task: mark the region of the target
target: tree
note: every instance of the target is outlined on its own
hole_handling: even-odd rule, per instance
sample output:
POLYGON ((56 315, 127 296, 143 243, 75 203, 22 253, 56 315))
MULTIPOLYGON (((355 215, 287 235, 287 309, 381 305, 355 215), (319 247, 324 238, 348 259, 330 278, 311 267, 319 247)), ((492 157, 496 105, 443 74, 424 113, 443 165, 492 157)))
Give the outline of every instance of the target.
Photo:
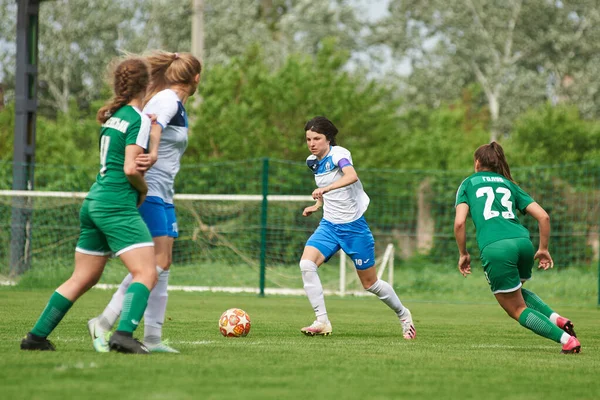
POLYGON ((204 9, 205 21, 205 61, 209 66, 228 63, 230 58, 243 55, 249 47, 259 43, 263 50, 263 56, 268 64, 275 66, 280 65, 286 54, 281 45, 268 27, 267 22, 260 17, 260 2, 253 0, 239 0, 233 7, 231 3, 215 0, 206 0, 204 9))
POLYGON ((584 160, 597 158, 600 154, 600 124, 596 121, 587 121, 582 119, 579 111, 576 106, 562 105, 553 106, 548 103, 539 107, 531 109, 516 120, 512 134, 506 143, 506 151, 510 156, 512 164, 524 166, 529 165, 546 165, 559 163, 580 162, 584 160))
POLYGON ((124 36, 128 34, 133 11, 120 1, 108 0, 90 0, 85 2, 64 0, 56 0, 41 3, 40 8, 39 64, 40 100, 41 113, 51 114, 58 111, 68 113, 70 103, 73 99, 79 107, 87 105, 97 97, 105 76, 104 72, 108 61, 116 55, 124 36))
MULTIPOLYGON (((78 108, 85 107, 98 97, 104 81, 106 64, 122 50, 134 53, 142 53, 150 49, 162 49, 170 51, 191 51, 191 16, 193 12, 191 0, 92 0, 84 2, 73 0, 54 0, 40 3, 39 66, 39 89, 40 111, 41 115, 54 116, 58 112, 67 113, 73 99, 78 108)), ((343 0, 312 2, 305 0, 239 0, 234 3, 217 0, 204 0, 205 51, 204 62, 206 66, 228 63, 232 57, 241 56, 253 45, 260 45, 266 65, 274 69, 280 67, 291 53, 307 51, 315 55, 324 39, 330 36, 338 37, 338 47, 352 51, 356 46, 360 25, 349 2, 343 0)), ((10 87, 13 80, 14 58, 14 22, 1 26, 0 57, 5 79, 10 87)), ((0 17, 4 21, 14 21, 15 1, 5 1, 0 4, 0 17)))
POLYGON ((202 60, 204 59, 204 52, 205 48, 204 41, 205 36, 204 23, 204 0, 192 0, 192 17, 191 52, 193 55, 202 60))
MULTIPOLYGON (((503 113, 514 113, 519 107, 509 108, 514 104, 530 106, 541 102, 548 96, 547 88, 550 77, 548 65, 565 56, 572 46, 578 47, 577 42, 584 39, 582 35, 590 23, 588 13, 594 16, 597 12, 595 6, 584 0, 577 2, 577 7, 565 6, 564 2, 541 0, 524 1, 520 0, 499 1, 495 0, 433 0, 425 2, 418 0, 393 0, 389 6, 390 16, 372 30, 375 43, 389 43, 397 57, 411 56, 417 70, 431 68, 440 75, 434 82, 442 80, 453 82, 457 85, 466 84, 465 78, 477 82, 483 90, 491 118, 490 139, 495 141, 502 131, 501 118, 503 113), (562 44, 557 48, 556 44, 559 38, 562 44)), ((426 86, 429 82, 421 81, 418 86, 426 86)))
POLYGON ((15 1, 3 0, 0 4, 0 21, 4 21, 0 25, 0 85, 8 95, 4 98, 9 100, 14 89, 14 82, 16 51, 16 17, 17 9, 15 1))
POLYGON ((136 0, 127 5, 134 14, 133 21, 135 25, 135 30, 127 32, 128 36, 121 39, 120 46, 131 53, 142 53, 151 49, 160 49, 173 52, 182 51, 191 51, 191 17, 193 10, 191 0, 136 0))
POLYGON ((364 148, 373 144, 370 137, 382 137, 398 128, 397 100, 394 89, 375 82, 368 82, 363 75, 350 73, 343 70, 349 58, 348 52, 338 50, 334 39, 325 40, 315 58, 305 55, 296 54, 289 57, 282 67, 274 71, 265 63, 260 47, 256 47, 243 57, 235 58, 227 65, 215 66, 200 85, 203 98, 211 100, 202 103, 196 113, 200 116, 194 126, 186 156, 198 162, 208 160, 214 161, 235 160, 259 157, 269 157, 302 161, 307 156, 304 140, 303 123, 316 115, 325 115, 333 121, 341 131, 339 143, 353 150, 362 161, 361 165, 367 166, 376 162, 360 155, 366 155, 364 148))
POLYGON ((361 40, 361 31, 365 25, 365 21, 361 21, 357 15, 357 9, 348 1, 340 0, 328 1, 296 0, 288 12, 280 17, 279 29, 285 38, 287 45, 288 51, 309 54, 317 54, 325 38, 330 37, 336 38, 336 44, 340 50, 347 51, 351 53, 363 49, 365 45, 361 40))
POLYGON ((553 36, 547 41, 547 46, 544 50, 545 57, 532 60, 550 75, 550 100, 554 103, 565 103, 576 104, 585 118, 600 118, 600 83, 597 78, 600 73, 600 1, 596 0, 574 0, 561 3, 561 12, 556 14, 553 20, 546 21, 545 23, 564 28, 550 31, 553 36))

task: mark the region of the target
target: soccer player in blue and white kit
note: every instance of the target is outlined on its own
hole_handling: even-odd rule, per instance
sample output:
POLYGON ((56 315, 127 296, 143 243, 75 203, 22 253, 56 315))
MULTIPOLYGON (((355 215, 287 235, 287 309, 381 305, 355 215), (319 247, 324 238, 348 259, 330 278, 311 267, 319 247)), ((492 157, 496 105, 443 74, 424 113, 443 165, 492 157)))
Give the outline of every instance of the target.
MULTIPOLYGON (((180 161, 188 142, 188 121, 184 103, 196 90, 200 79, 201 67, 200 61, 190 53, 173 53, 156 50, 144 58, 150 66, 151 82, 143 113, 156 116, 156 124, 152 125, 149 154, 139 156, 136 160, 140 171, 146 171, 145 178, 148 184, 148 192, 145 202, 140 206, 139 211, 150 231, 155 246, 158 280, 148 299, 148 306, 144 315, 144 343, 151 352, 179 353, 162 339, 162 327, 164 322, 168 295, 167 290, 174 240, 179 236, 173 202, 174 192, 174 180, 180 168, 180 161)), ((121 313, 124 297, 131 280, 131 275, 127 275, 101 315, 88 321, 88 326, 96 351, 107 352, 105 333, 110 330, 121 313)))
POLYGON ((316 269, 341 249, 352 258, 360 280, 365 289, 374 294, 396 313, 401 323, 404 338, 410 340, 417 336, 410 311, 401 302, 391 285, 377 278, 375 264, 374 239, 363 215, 371 201, 365 192, 353 166, 350 151, 336 144, 335 137, 339 131, 326 117, 318 116, 305 123, 305 130, 307 145, 311 153, 306 162, 314 174, 317 187, 311 195, 318 203, 305 209, 303 215, 308 216, 323 206, 323 217, 318 227, 307 242, 299 264, 306 294, 315 312, 316 320, 309 326, 302 328, 301 332, 309 336, 332 334, 332 327, 328 317, 325 305, 322 285, 316 269))

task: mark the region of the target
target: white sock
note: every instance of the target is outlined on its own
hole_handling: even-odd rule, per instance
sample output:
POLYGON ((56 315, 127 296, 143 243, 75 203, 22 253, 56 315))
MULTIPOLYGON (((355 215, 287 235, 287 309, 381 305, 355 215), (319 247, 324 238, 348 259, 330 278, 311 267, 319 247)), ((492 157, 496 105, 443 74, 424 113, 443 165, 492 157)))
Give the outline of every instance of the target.
POLYGON ((571 337, 570 335, 565 332, 565 333, 562 334, 560 341, 561 344, 566 344, 571 337))
POLYGON ((168 297, 167 286, 168 286, 169 270, 164 270, 157 266, 158 278, 157 284, 155 286, 152 290, 148 299, 148 303, 144 315, 144 319, 145 323, 144 328, 144 343, 155 344, 160 343, 162 336, 162 327, 164 323, 168 297))
POLYGON ((132 275, 128 274, 124 279, 119 286, 117 290, 113 295, 111 300, 103 312, 100 317, 100 326, 109 331, 114 326, 120 315, 122 310, 123 302, 126 293, 131 283, 132 279, 132 275))
POLYGON ((315 263, 309 260, 301 260, 299 264, 302 274, 302 279, 304 284, 304 288, 309 301, 315 312, 316 317, 318 322, 327 322, 328 318, 324 300, 323 288, 317 271, 318 267, 315 263))
POLYGON ((398 297, 391 285, 386 282, 382 280, 378 279, 373 285, 366 290, 374 294, 397 314, 398 317, 400 318, 403 313, 405 308, 398 297))
POLYGON ((560 315, 554 312, 549 317, 550 321, 554 324, 556 325, 557 324, 557 320, 560 316, 560 315))

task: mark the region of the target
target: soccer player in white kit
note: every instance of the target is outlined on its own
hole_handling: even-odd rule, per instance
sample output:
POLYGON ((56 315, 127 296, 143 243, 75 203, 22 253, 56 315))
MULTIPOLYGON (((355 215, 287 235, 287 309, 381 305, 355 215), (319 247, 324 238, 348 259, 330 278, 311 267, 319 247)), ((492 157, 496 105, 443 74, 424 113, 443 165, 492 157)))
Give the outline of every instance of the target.
POLYGON ((314 174, 317 187, 311 195, 317 201, 315 205, 305 208, 303 215, 308 216, 323 206, 323 217, 318 227, 308 240, 299 263, 305 291, 316 315, 316 320, 309 326, 302 328, 301 332, 308 336, 323 335, 331 335, 332 329, 325 305, 322 285, 317 272, 318 268, 340 249, 350 256, 353 261, 360 280, 364 288, 375 295, 395 312, 400 321, 405 339, 410 340, 416 338, 416 332, 410 311, 401 302, 391 285, 377 278, 373 236, 363 214, 367 210, 370 200, 365 192, 353 166, 351 154, 348 150, 336 144, 335 139, 338 131, 334 124, 325 117, 319 116, 308 121, 305 126, 306 141, 311 154, 305 161, 314 174))
MULTIPOLYGON (((174 180, 180 168, 180 161, 188 142, 188 121, 184 103, 196 90, 200 79, 201 67, 200 61, 189 53, 173 53, 156 51, 145 57, 150 67, 151 81, 143 113, 156 116, 156 123, 152 127, 149 153, 138 157, 137 162, 141 170, 147 170, 145 177, 148 184, 148 192, 145 202, 140 206, 139 211, 151 233, 155 246, 158 280, 148 299, 148 306, 144 315, 144 345, 152 352, 179 353, 166 342, 162 340, 162 327, 164 322, 168 295, 167 289, 174 239, 178 237, 178 230, 173 202, 174 192, 174 180)), ((95 349, 100 352, 108 351, 106 333, 110 331, 121 313, 124 297, 131 280, 131 275, 127 275, 101 315, 88 321, 88 327, 95 349)))

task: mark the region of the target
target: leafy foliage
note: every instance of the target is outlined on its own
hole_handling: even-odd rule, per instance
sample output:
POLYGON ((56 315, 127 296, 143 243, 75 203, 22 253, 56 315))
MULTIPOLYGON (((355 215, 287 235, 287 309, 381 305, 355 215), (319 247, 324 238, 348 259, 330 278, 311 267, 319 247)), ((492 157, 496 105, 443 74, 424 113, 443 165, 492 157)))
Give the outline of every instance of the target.
POLYGON ((497 139, 501 133, 509 134, 512 120, 525 108, 537 105, 547 100, 574 102, 589 116, 597 114, 598 85, 592 81, 596 75, 600 16, 596 1, 559 2, 542 0, 525 1, 519 0, 504 1, 490 0, 435 0, 426 2, 415 0, 394 0, 389 3, 389 16, 372 28, 372 41, 390 47, 398 59, 410 59, 414 72, 407 79, 412 95, 419 103, 433 105, 441 100, 458 97, 460 90, 475 82, 481 88, 491 119, 491 139, 497 139))
MULTIPOLYGON (((197 112, 199 117, 193 126, 194 134, 190 139, 189 157, 202 160, 229 160, 260 157, 274 157, 293 160, 303 160, 307 155, 304 140, 304 122, 317 115, 325 115, 334 122, 340 131, 338 144, 360 151, 372 145, 373 138, 382 137, 393 131, 398 119, 397 108, 399 103, 394 98, 393 89, 374 82, 367 82, 363 76, 350 74, 342 69, 349 57, 346 52, 336 50, 336 42, 328 39, 315 58, 298 55, 291 56, 281 68, 273 72, 262 60, 260 49, 256 48, 243 57, 234 59, 229 65, 213 67, 202 84, 202 95, 204 99, 197 112)), ((366 153, 361 164, 373 166, 377 161, 368 158, 366 153)))
POLYGON ((564 105, 556 106, 546 104, 525 113, 516 121, 512 135, 506 142, 508 153, 512 162, 518 165, 542 165, 557 162, 565 163, 572 162, 580 162, 587 159, 596 159, 600 154, 600 124, 596 121, 583 120, 577 107, 564 105))

